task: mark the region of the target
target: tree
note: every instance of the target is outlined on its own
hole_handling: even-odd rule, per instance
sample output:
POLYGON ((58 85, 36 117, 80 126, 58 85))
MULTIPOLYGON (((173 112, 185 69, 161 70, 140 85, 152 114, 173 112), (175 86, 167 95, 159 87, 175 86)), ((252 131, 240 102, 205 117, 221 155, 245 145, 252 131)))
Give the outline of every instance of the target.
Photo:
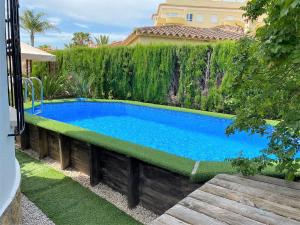
POLYGON ((233 86, 234 97, 237 101, 237 116, 235 122, 227 129, 227 133, 230 134, 236 131, 249 131, 253 133, 268 134, 270 142, 267 148, 262 151, 262 155, 254 159, 247 159, 242 156, 232 161, 234 166, 245 175, 251 175, 255 173, 260 172, 269 165, 276 165, 276 169, 280 172, 285 173, 285 178, 289 180, 293 180, 300 168, 300 160, 299 156, 300 152, 300 0, 279 1, 277 0, 251 0, 244 8, 246 11, 245 15, 251 20, 256 20, 260 15, 265 15, 265 25, 257 30, 256 37, 257 41, 251 40, 243 40, 239 42, 240 54, 235 62, 238 71, 235 75, 235 82, 233 86), (274 127, 272 132, 266 123, 266 118, 277 118, 280 122, 274 127))
POLYGON ((95 41, 97 45, 98 46, 107 45, 109 42, 109 36, 107 35, 101 35, 97 37, 94 37, 95 41))
POLYGON ((73 33, 73 35, 72 41, 69 45, 68 47, 81 46, 88 46, 88 45, 91 41, 90 33, 82 32, 77 32, 73 33))
POLYGON ((38 48, 44 51, 51 51, 53 49, 51 45, 45 44, 44 45, 40 45, 38 48))
POLYGON ((55 26, 45 19, 43 18, 47 15, 46 14, 41 12, 37 13, 36 13, 32 10, 25 10, 21 16, 20 17, 21 27, 25 30, 30 33, 31 46, 34 46, 35 38, 35 34, 38 33, 43 33, 50 29, 57 29, 55 26))

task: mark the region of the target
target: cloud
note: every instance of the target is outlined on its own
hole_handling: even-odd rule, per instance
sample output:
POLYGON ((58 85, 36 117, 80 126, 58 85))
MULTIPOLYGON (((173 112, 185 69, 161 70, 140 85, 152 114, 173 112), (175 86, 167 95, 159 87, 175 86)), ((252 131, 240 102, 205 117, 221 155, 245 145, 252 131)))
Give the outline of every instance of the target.
MULTIPOLYGON (((112 42, 115 41, 124 39, 135 27, 152 25, 154 23, 151 19, 152 14, 156 12, 159 3, 166 1, 164 0, 119 0, 115 1, 109 0, 38 0, 20 0, 21 12, 25 9, 32 9, 37 12, 43 12, 48 15, 47 19, 53 24, 56 25, 61 32, 48 31, 43 34, 38 34, 36 37, 36 45, 49 44, 55 47, 63 47, 65 44, 70 42, 73 33, 77 32, 81 29, 92 34, 92 36, 96 36, 100 34, 109 35, 112 42)), ((21 34, 22 41, 29 42, 29 35, 23 31, 21 34)))
POLYGON ((164 2, 163 0, 120 0, 116 1, 108 0, 62 0, 39 0, 37 4, 37 0, 21 0, 20 5, 26 7, 37 8, 42 9, 72 18, 80 22, 89 22, 101 24, 106 24, 116 26, 123 26, 130 27, 143 25, 145 21, 151 22, 151 16, 156 10, 159 3, 164 2))
POLYGON ((52 25, 57 26, 61 23, 61 18, 57 17, 47 17, 48 20, 52 25))
POLYGON ((84 24, 75 22, 76 23, 72 23, 75 25, 81 28, 83 28, 87 29, 90 27, 84 24))

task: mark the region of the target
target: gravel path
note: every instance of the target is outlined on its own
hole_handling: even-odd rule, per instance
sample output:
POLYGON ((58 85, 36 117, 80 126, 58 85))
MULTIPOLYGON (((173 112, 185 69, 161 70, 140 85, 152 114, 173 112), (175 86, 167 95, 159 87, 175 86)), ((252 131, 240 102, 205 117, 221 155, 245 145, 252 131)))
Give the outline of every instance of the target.
POLYGON ((22 225, 55 225, 41 210, 24 195, 22 194, 21 198, 22 214, 22 225))
MULTIPOLYGON (((114 205, 118 208, 137 220, 138 221, 144 224, 148 224, 159 216, 139 205, 133 209, 129 209, 127 206, 127 197, 124 195, 111 189, 110 187, 104 184, 99 184, 93 187, 90 184, 90 180, 88 175, 82 173, 77 171, 72 168, 68 168, 64 170, 60 170, 60 164, 51 158, 47 157, 47 158, 40 160, 55 169, 63 173, 67 176, 70 177, 99 196, 105 199, 114 205)), ((23 151, 36 159, 38 158, 36 152, 29 150, 23 151)))

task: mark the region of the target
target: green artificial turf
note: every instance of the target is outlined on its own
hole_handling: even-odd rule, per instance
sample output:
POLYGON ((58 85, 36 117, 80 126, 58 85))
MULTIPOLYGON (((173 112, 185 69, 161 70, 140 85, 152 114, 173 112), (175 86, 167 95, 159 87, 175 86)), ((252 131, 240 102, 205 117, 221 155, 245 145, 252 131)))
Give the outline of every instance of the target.
POLYGON ((130 225, 141 224, 108 202, 87 189, 63 174, 28 156, 24 153, 17 151, 16 156, 20 163, 22 178, 21 187, 21 191, 57 225, 93 225, 97 224, 108 225, 130 225))

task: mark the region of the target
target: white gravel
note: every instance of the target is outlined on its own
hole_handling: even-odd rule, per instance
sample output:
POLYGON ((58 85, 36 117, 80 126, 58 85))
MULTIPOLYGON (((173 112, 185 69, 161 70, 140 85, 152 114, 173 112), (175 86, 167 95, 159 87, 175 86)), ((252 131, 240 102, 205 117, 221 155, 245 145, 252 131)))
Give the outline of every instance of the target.
MULTIPOLYGON (((146 209, 139 205, 133 209, 129 209, 127 206, 127 197, 118 192, 115 191, 108 186, 104 184, 99 184, 93 187, 90 185, 90 181, 89 176, 83 173, 79 172, 72 168, 68 168, 64 170, 60 170, 60 164, 51 158, 48 157, 41 160, 41 161, 55 169, 63 173, 67 176, 71 178, 90 190, 99 196, 105 199, 138 221, 144 224, 148 224, 158 217, 158 216, 151 211, 146 209)), ((24 152, 37 159, 37 153, 31 150, 24 151, 24 152)))
POLYGON ((21 198, 22 216, 22 225, 55 225, 41 210, 24 195, 22 194, 21 198))

